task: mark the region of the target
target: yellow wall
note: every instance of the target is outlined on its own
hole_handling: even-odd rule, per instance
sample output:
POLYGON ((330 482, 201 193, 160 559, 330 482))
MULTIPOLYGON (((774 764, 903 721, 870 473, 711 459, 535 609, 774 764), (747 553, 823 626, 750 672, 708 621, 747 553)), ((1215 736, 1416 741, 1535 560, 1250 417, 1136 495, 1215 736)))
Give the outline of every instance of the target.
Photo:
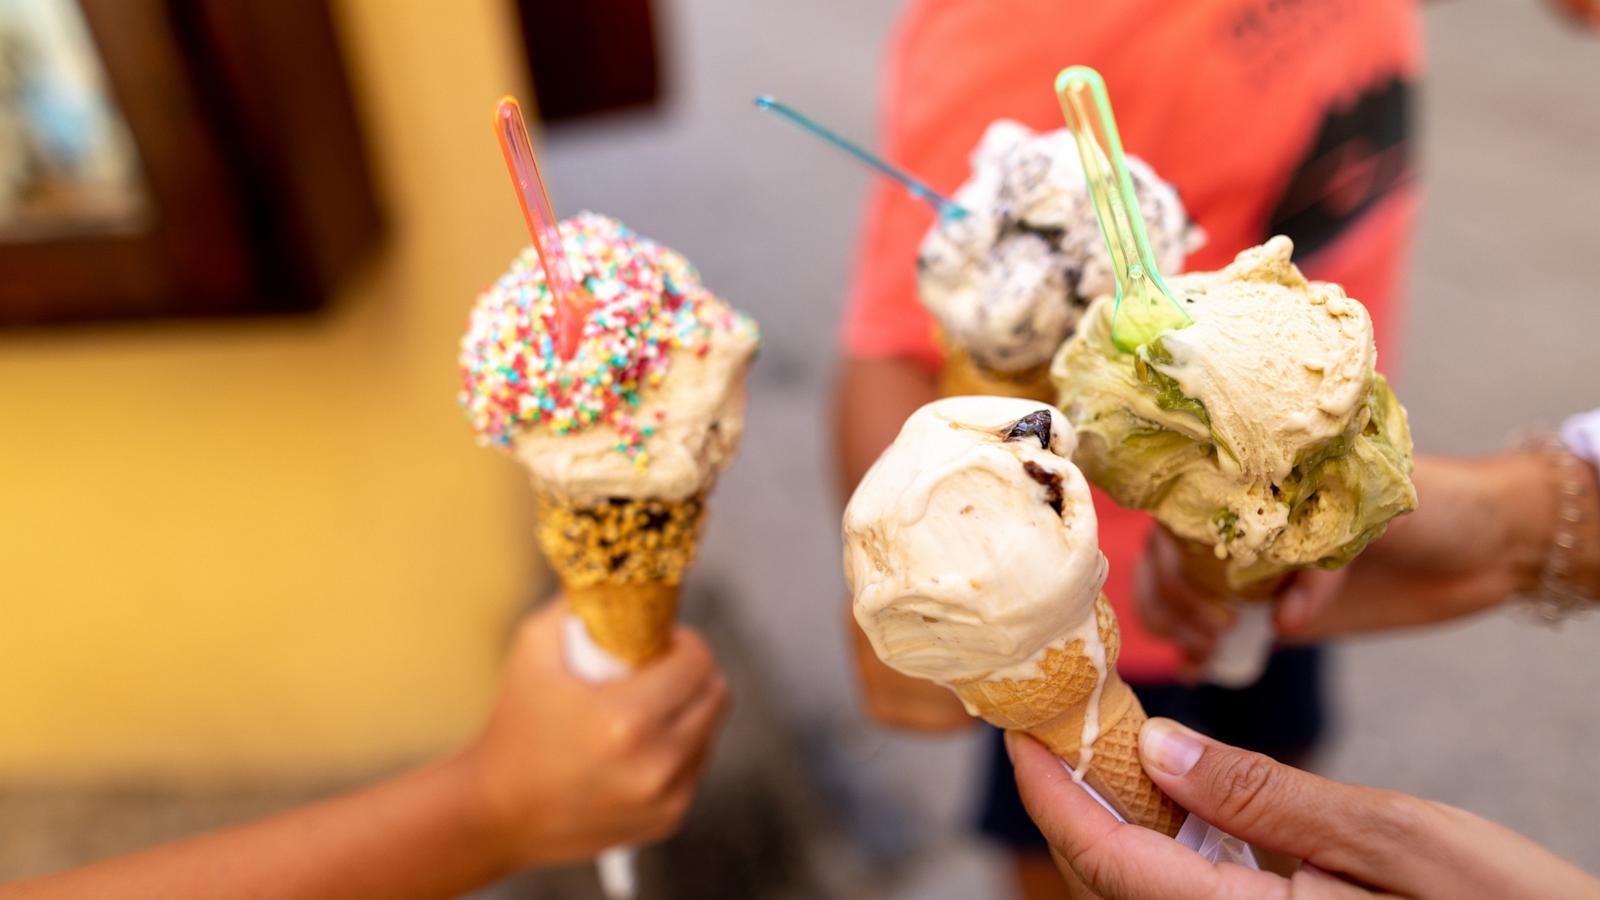
POLYGON ((454 402, 454 349, 471 297, 500 271, 525 237, 490 126, 493 100, 524 85, 505 0, 344 0, 335 6, 391 227, 386 247, 322 317, 285 321, 166 325, 0 334, 0 777, 64 778, 173 773, 257 773, 366 766, 440 748, 468 733, 487 707, 504 626, 536 585, 523 481, 512 462, 475 446, 454 402))

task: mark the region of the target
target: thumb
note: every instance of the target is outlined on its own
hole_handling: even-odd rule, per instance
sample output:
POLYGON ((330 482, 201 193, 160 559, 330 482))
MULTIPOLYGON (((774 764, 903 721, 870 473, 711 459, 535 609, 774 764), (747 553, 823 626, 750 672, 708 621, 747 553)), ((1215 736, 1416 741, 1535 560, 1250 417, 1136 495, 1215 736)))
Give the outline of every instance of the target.
POLYGON ((1424 802, 1402 794, 1342 784, 1279 763, 1261 754, 1242 750, 1205 737, 1170 720, 1157 718, 1147 721, 1139 734, 1142 763, 1154 781, 1176 802, 1209 823, 1252 844, 1306 860, 1323 869, 1368 883, 1397 883, 1434 837, 1428 821, 1433 809, 1424 802))
POLYGON ((540 678, 554 676, 576 679, 564 664, 563 643, 563 623, 569 610, 563 598, 558 595, 555 599, 525 614, 516 626, 509 652, 508 667, 527 675, 537 674, 540 678))
POLYGON ((1345 584, 1347 573, 1345 569, 1331 570, 1312 569, 1296 572, 1292 582, 1275 608, 1275 624, 1280 635, 1287 637, 1298 637, 1314 634, 1323 614, 1337 599, 1345 584))

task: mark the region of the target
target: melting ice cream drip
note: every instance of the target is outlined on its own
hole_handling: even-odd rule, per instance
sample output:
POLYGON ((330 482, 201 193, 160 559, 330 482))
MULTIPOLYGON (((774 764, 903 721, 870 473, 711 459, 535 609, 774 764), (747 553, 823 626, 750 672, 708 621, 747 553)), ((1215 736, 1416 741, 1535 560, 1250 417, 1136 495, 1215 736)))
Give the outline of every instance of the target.
POLYGON ((1100 637, 1097 616, 1091 615, 1083 626, 1084 650, 1096 673, 1095 685, 1090 694, 1080 737, 1081 748, 1077 766, 1072 769, 1073 780, 1082 785, 1091 765, 1094 753, 1093 746, 1099 735, 1099 708, 1106 676, 1106 657, 1104 644, 1100 637))

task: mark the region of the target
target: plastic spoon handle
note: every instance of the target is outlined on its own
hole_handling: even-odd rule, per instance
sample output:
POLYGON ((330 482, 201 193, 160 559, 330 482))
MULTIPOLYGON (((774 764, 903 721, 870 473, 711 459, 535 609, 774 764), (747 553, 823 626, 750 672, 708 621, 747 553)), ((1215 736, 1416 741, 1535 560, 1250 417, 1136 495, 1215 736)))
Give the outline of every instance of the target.
POLYGON ((561 359, 570 360, 576 351, 589 305, 588 298, 576 283, 564 251, 558 223, 542 179, 519 103, 514 97, 506 96, 498 102, 495 118, 496 131, 509 173, 517 190, 519 202, 535 249, 554 299, 556 311, 554 339, 561 359))
POLYGON ((903 185, 910 193, 933 206, 943 218, 960 218, 969 214, 966 209, 913 176, 773 97, 764 95, 755 99, 756 106, 785 118, 808 132, 838 147, 879 172, 903 185))
POLYGON ((1113 343, 1130 352, 1166 331, 1184 327, 1193 322, 1169 293, 1156 266, 1131 180, 1104 83, 1099 73, 1090 67, 1074 66, 1060 72, 1055 86, 1065 119, 1075 138, 1088 187, 1112 262, 1117 287, 1112 333, 1113 343))

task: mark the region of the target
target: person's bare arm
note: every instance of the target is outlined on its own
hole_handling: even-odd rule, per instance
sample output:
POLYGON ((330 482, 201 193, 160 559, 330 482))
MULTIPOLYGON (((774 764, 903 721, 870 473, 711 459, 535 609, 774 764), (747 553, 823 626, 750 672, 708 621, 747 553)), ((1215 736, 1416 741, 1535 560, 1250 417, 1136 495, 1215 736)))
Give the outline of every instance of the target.
MULTIPOLYGON (((1417 511, 1392 521, 1386 534, 1341 571, 1308 570, 1298 573, 1280 601, 1274 618, 1284 638, 1307 639, 1431 624, 1485 611, 1515 594, 1536 591, 1555 540, 1560 475, 1546 454, 1518 451, 1475 459, 1417 457, 1413 478, 1420 499, 1417 511)), ((1136 580, 1136 600, 1141 617, 1152 631, 1172 637, 1194 662, 1204 662, 1226 622, 1212 596, 1183 579, 1178 552, 1170 540, 1157 533, 1136 580)), ((1571 583, 1593 595, 1600 594, 1600 507, 1599 503, 1579 521, 1571 583)), ((1583 466, 1587 499, 1600 496, 1592 467, 1583 466)))
POLYGON ((918 408, 938 398, 935 376, 916 362, 904 359, 874 360, 852 360, 843 363, 837 383, 835 437, 838 494, 842 508, 867 470, 898 434, 906 419, 918 408))
MULTIPOLYGON (((1480 459, 1418 458, 1414 477, 1419 497, 1419 510, 1392 523, 1388 533, 1357 558, 1335 590, 1287 595, 1278 615, 1280 630, 1288 637, 1308 638, 1436 623, 1490 609, 1515 594, 1536 592, 1555 541, 1561 474, 1546 453, 1510 452, 1480 459)), ((1570 582, 1593 596, 1600 594, 1600 504, 1594 504, 1578 522, 1570 582)), ((1592 467, 1583 464, 1581 471, 1588 483, 1582 495, 1592 503, 1600 493, 1592 467)))
MULTIPOLYGON (((906 418, 917 409, 938 397, 934 374, 911 360, 847 360, 841 371, 837 388, 835 441, 838 491, 841 509, 866 471, 897 435, 906 418)), ((935 733, 971 727, 972 720, 953 693, 942 686, 897 672, 879 659, 847 609, 847 620, 867 714, 885 726, 935 733)))
POLYGON ((626 679, 606 685, 584 684, 565 670, 560 651, 561 604, 553 604, 523 625, 507 666, 499 705, 483 735, 467 750, 444 761, 376 786, 256 822, 0 889, 3 900, 97 897, 142 898, 395 898, 456 896, 520 868, 584 858, 614 844, 647 842, 669 834, 688 808, 713 733, 726 703, 727 688, 702 640, 680 628, 667 656, 626 679))
POLYGON ((467 767, 457 758, 372 788, 258 822, 108 860, 53 876, 0 889, 0 898, 120 897, 125 898, 274 897, 297 898, 370 897, 446 897, 509 873, 512 860, 491 826, 466 801, 473 793, 467 767))

